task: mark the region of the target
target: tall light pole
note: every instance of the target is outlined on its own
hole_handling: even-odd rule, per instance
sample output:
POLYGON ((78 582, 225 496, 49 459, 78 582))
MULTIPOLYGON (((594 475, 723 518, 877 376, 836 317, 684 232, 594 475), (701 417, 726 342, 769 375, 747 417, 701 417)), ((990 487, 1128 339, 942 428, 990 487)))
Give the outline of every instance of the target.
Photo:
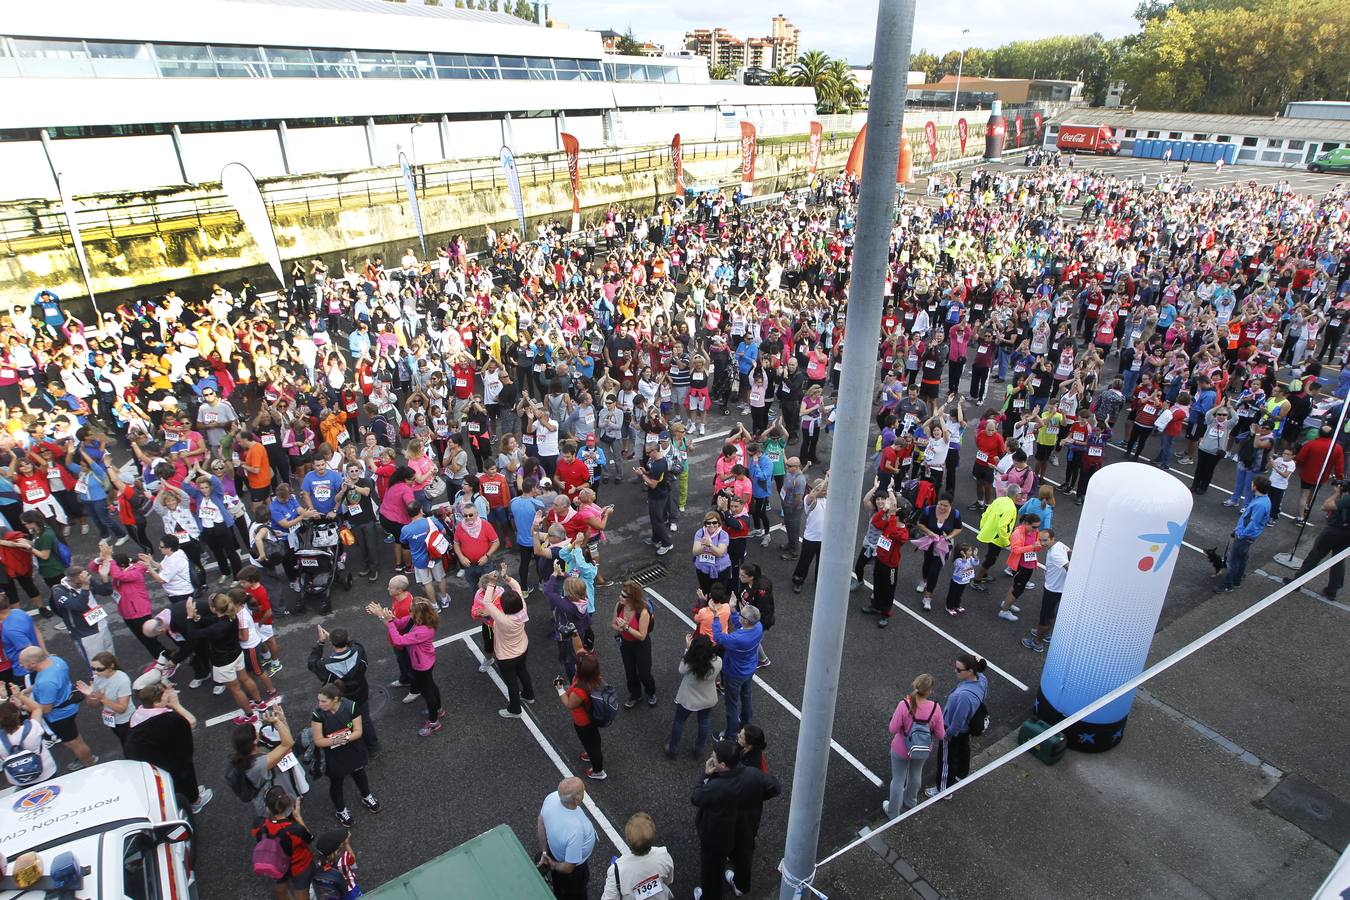
POLYGON ((953 112, 957 112, 959 100, 959 92, 962 74, 965 49, 965 41, 964 36, 968 34, 971 29, 963 28, 961 32, 963 45, 961 49, 958 64, 958 71, 956 81, 956 86, 953 103, 953 112))
POLYGON ((916 0, 880 0, 877 16, 872 87, 869 103, 853 268, 848 291, 847 321, 835 435, 831 454, 825 524, 830 546, 818 565, 804 692, 779 899, 790 900, 801 895, 799 885, 813 876, 817 853, 848 608, 850 569, 858 528, 858 502, 864 491, 863 482, 876 369, 876 347, 880 334, 883 292, 895 208, 896 182, 916 0))

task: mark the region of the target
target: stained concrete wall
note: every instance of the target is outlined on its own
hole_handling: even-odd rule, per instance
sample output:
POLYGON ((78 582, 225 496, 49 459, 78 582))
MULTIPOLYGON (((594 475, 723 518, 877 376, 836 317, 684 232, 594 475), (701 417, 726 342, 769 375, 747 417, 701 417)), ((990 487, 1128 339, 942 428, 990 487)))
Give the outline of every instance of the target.
MULTIPOLYGON (((155 286, 206 287, 213 279, 234 284, 247 273, 257 285, 276 286, 259 252, 232 210, 221 210, 217 191, 152 191, 137 197, 156 199, 156 209, 184 210, 186 214, 126 224, 113 221, 101 227, 94 212, 80 216, 95 294, 110 301, 155 286), (209 211, 193 213, 194 204, 209 211)), ((297 178, 284 181, 293 202, 272 204, 274 229, 284 261, 322 256, 333 266, 342 254, 356 261, 378 252, 391 259, 418 242, 410 212, 390 178, 387 193, 339 200, 321 179, 297 178)), ((38 209, 30 204, 26 212, 45 227, 40 232, 4 242, 0 262, 0 307, 29 299, 44 287, 71 301, 86 294, 70 241, 52 208, 38 209)), ((429 242, 457 233, 476 240, 486 224, 514 222, 515 211, 502 177, 430 185, 420 202, 429 242)), ((647 169, 635 162, 636 171, 583 172, 581 206, 599 211, 614 201, 647 210, 673 193, 673 172, 668 162, 655 159, 647 169)), ((756 193, 770 193, 806 183, 807 158, 802 144, 761 145, 756 166, 756 193)), ((559 177, 522 178, 523 204, 532 218, 567 216, 571 206, 570 186, 563 168, 559 177)), ((685 161, 686 182, 690 185, 734 185, 740 180, 738 154, 685 161)), ((849 140, 840 140, 823 151, 819 171, 835 173, 846 160, 849 140)), ((270 190, 283 182, 269 181, 270 190)), ((12 206, 0 212, 16 214, 12 206)))

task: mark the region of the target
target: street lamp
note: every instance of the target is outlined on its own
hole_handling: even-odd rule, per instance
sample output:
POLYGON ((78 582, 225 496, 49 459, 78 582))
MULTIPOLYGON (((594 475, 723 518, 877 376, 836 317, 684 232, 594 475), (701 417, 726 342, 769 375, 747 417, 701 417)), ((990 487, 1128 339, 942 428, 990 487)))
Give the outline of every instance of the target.
POLYGON ((959 100, 959 91, 962 74, 965 46, 964 36, 968 34, 971 29, 963 28, 961 32, 963 39, 963 46, 961 49, 958 64, 958 71, 956 81, 956 88, 953 103, 953 113, 957 111, 959 100))

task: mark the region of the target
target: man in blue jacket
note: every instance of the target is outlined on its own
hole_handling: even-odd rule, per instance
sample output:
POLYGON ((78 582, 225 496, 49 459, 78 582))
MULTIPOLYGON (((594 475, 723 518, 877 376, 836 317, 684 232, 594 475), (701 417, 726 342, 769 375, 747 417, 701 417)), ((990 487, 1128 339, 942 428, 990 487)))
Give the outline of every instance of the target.
POLYGON ((1196 391, 1189 410, 1186 434, 1189 441, 1185 453, 1176 459, 1178 465, 1190 465, 1194 461, 1199 440, 1203 436, 1206 425, 1206 413, 1217 404, 1217 393, 1210 379, 1202 376, 1198 381, 1196 391))
POLYGON ((752 484, 752 500, 751 511, 754 527, 747 537, 761 539, 761 546, 768 547, 770 542, 768 514, 769 500, 772 494, 774 469, 774 463, 763 451, 762 445, 754 443, 748 447, 750 456, 748 469, 752 484))
POLYGON ((747 401, 749 386, 749 374, 754 367, 759 354, 759 348, 748 331, 742 335, 741 340, 736 349, 736 358, 739 375, 739 397, 741 405, 740 411, 742 415, 748 415, 750 411, 747 401))
POLYGON ((1266 476, 1257 476, 1252 482, 1254 497, 1247 504, 1240 516, 1227 553, 1225 574, 1219 586, 1215 590, 1216 594, 1228 592, 1240 585, 1245 571, 1251 547, 1270 522, 1271 514, 1271 504, 1269 498, 1270 482, 1266 476))
POLYGON ((717 736, 717 740, 735 740, 741 728, 752 722, 752 699, 751 688, 758 661, 758 653, 763 634, 759 609, 751 605, 743 605, 737 612, 734 598, 729 620, 733 631, 723 632, 719 614, 712 617, 712 641, 724 650, 722 675, 726 708, 726 730, 717 736))

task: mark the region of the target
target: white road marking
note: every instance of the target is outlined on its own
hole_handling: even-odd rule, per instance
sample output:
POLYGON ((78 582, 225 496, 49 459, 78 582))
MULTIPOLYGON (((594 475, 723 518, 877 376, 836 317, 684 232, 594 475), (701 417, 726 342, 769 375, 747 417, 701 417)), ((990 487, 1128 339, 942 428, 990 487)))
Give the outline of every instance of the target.
MULTIPOLYGON (((832 738, 830 747, 873 785, 879 787, 883 785, 882 779, 832 738)), ((801 719, 801 711, 757 675, 752 679, 761 689, 795 717, 799 722, 801 719)), ((645 588, 646 592, 666 607, 669 611, 680 619, 690 628, 696 628, 695 623, 681 610, 652 588, 645 588)))
MULTIPOLYGON (((524 714, 520 720, 563 777, 575 777, 575 775, 538 726, 528 705, 522 705, 524 714)), ((613 846, 624 854, 631 853, 630 848, 622 836, 595 802, 591 792, 587 790, 583 799, 583 804, 599 826, 609 838, 613 846)), ((508 690, 495 668, 490 668, 487 673, 505 698, 508 694, 508 690)), ((480 649, 471 640, 464 640, 464 644, 481 665, 484 657, 480 649)))

